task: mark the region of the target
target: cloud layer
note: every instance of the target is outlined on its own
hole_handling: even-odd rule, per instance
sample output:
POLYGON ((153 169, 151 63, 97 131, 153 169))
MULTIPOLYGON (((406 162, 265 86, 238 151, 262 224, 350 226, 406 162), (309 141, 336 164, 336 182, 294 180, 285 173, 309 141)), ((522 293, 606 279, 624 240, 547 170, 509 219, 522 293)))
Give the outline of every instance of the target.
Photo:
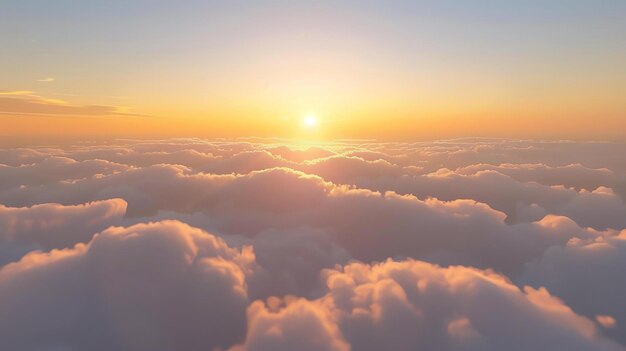
POLYGON ((121 140, 98 144, 0 150, 0 344, 15 350, 335 350, 426 349, 449 350, 625 350, 626 309, 622 308, 626 285, 619 277, 626 266, 626 169, 622 156, 626 148, 623 144, 474 139, 416 143, 341 142, 302 149, 269 140, 262 142, 180 139, 147 141, 121 140))

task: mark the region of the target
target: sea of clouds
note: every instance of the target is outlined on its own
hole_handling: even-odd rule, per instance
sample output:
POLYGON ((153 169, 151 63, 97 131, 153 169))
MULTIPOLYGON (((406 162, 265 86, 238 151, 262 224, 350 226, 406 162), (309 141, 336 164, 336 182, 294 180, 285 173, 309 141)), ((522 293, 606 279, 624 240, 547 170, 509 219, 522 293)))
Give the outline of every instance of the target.
POLYGON ((385 143, 369 141, 340 141, 317 146, 291 144, 276 140, 225 140, 176 139, 170 140, 116 140, 59 147, 0 149, 0 349, 34 351, 87 350, 101 351, 215 350, 230 351, 529 350, 626 350, 626 143, 468 139, 412 143, 385 143))

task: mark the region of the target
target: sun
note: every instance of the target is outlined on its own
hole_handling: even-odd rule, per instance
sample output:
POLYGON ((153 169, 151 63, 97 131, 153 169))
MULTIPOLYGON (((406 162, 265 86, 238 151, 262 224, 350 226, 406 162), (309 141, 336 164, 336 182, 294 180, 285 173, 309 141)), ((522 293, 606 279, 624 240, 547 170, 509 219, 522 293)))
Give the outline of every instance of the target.
POLYGON ((308 115, 303 118, 303 123, 305 127, 309 128, 313 128, 317 126, 318 122, 318 118, 314 115, 308 115))

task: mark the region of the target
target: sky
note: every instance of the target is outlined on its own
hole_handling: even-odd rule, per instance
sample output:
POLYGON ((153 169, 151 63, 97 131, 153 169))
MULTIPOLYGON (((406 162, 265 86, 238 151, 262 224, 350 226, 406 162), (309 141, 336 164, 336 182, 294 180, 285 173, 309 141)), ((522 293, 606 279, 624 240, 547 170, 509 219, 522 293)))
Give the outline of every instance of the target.
POLYGON ((626 2, 619 0, 521 1, 177 1, 139 0, 121 1, 23 0, 2 2, 0 14, 0 136, 15 140, 31 141, 46 138, 153 137, 275 137, 305 139, 425 140, 473 136, 591 140, 626 140, 626 2), (307 116, 314 116, 317 122, 312 127, 302 123, 307 116))

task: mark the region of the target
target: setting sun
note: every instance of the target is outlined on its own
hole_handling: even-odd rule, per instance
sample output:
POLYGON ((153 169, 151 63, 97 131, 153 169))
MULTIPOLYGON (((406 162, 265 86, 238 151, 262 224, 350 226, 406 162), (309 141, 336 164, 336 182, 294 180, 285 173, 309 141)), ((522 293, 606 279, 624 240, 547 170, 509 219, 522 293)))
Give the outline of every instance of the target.
POLYGON ((318 118, 314 115, 307 115, 303 120, 303 124, 308 128, 313 128, 317 126, 318 124, 318 118))

